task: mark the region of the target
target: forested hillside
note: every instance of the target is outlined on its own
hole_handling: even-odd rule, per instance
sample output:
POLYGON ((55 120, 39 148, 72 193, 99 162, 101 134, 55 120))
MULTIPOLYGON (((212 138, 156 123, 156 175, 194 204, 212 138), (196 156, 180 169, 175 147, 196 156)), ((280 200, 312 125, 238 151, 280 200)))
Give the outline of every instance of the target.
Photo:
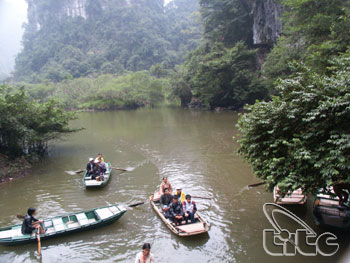
POLYGON ((187 52, 197 47, 201 34, 201 27, 199 22, 198 5, 197 0, 176 0, 164 7, 164 0, 72 0, 68 1, 44 0, 28 0, 28 20, 23 38, 23 50, 16 59, 15 80, 35 83, 47 80, 54 82, 86 76, 96 76, 102 74, 120 74, 126 71, 149 70, 152 65, 160 64, 165 68, 171 68, 176 64, 181 64, 187 52))

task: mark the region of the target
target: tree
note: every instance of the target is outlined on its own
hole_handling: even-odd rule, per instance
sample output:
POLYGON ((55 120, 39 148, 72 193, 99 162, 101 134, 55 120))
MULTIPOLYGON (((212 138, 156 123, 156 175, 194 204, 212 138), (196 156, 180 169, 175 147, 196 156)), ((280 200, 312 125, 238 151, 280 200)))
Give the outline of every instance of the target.
POLYGON ((272 190, 277 184, 283 193, 300 188, 305 192, 315 192, 320 188, 324 188, 338 182, 350 182, 350 134, 348 126, 350 119, 350 53, 346 53, 341 57, 329 62, 332 66, 329 70, 329 76, 314 72, 303 64, 295 64, 292 69, 292 76, 279 82, 277 89, 279 96, 274 96, 270 102, 258 102, 252 106, 248 107, 249 113, 243 115, 239 121, 238 127, 241 132, 239 153, 251 164, 256 176, 267 183, 268 190, 272 190))
POLYGON ((2 116, 0 120, 0 152, 11 157, 17 157, 23 155, 28 156, 32 156, 44 154, 47 149, 47 145, 49 141, 59 138, 62 134, 72 132, 77 130, 68 128, 69 121, 75 118, 74 113, 65 112, 63 108, 58 103, 53 100, 41 104, 29 98, 23 87, 18 90, 14 90, 11 86, 2 85, 0 88, 0 115, 2 116))

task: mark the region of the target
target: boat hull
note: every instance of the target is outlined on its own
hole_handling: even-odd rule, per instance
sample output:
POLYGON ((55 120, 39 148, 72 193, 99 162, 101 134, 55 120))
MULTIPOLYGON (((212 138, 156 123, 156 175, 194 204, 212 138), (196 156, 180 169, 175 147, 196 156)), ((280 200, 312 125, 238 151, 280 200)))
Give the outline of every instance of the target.
POLYGON ((327 194, 318 194, 315 199, 313 206, 313 215, 315 224, 320 226, 329 227, 346 230, 350 230, 350 209, 348 208, 339 207, 339 200, 337 197, 327 194))
POLYGON ((107 170, 106 171, 105 176, 105 180, 103 181, 89 180, 90 176, 87 175, 87 171, 85 171, 83 178, 83 184, 85 187, 86 188, 101 188, 108 184, 112 174, 111 163, 107 162, 106 165, 107 170))
POLYGON ((159 196, 158 192, 156 194, 151 196, 150 199, 150 203, 153 209, 163 222, 171 231, 173 233, 178 236, 185 237, 203 234, 207 234, 210 228, 210 226, 198 212, 196 214, 196 223, 186 224, 177 227, 172 224, 167 218, 165 218, 164 214, 161 212, 159 204, 159 198, 153 199, 154 195, 159 196))
MULTIPOLYGON (((96 215, 97 220, 95 222, 87 221, 81 221, 85 223, 85 224, 70 228, 66 226, 64 228, 64 223, 62 224, 64 229, 52 232, 48 232, 40 235, 40 239, 44 240, 56 237, 68 235, 105 226, 111 224, 119 219, 127 211, 124 207, 117 205, 112 205, 91 210, 63 216, 45 219, 44 220, 44 225, 48 222, 53 222, 58 221, 63 218, 72 217, 85 213, 89 213, 100 210, 102 211, 113 207, 116 212, 109 215, 110 216, 103 215, 100 218, 98 212, 96 215), (115 208, 119 209, 117 212, 115 208)), ((12 246, 25 244, 30 243, 37 243, 37 238, 35 234, 29 235, 24 235, 20 234, 19 236, 15 236, 4 238, 0 238, 0 245, 12 246)), ((16 225, 14 226, 0 229, 0 235, 5 231, 20 231, 21 225, 16 225)), ((54 224, 51 228, 55 228, 54 224)), ((76 224, 79 223, 77 220, 76 224)))

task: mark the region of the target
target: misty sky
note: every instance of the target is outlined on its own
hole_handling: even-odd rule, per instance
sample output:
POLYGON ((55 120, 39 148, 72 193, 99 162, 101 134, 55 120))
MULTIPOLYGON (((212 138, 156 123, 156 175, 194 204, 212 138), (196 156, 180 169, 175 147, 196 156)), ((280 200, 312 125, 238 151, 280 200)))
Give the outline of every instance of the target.
POLYGON ((26 4, 25 0, 0 0, 0 75, 5 74, 9 74, 9 72, 13 70, 14 64, 14 59, 16 55, 19 51, 21 47, 21 39, 23 32, 22 26, 26 19, 27 4, 26 4))
MULTIPOLYGON (((25 0, 0 0, 0 77, 4 74, 8 75, 12 71, 14 67, 14 62, 16 54, 20 51, 21 47, 21 39, 23 32, 22 24, 26 21, 27 4, 25 0)), ((172 0, 165 0, 166 4, 172 0)))

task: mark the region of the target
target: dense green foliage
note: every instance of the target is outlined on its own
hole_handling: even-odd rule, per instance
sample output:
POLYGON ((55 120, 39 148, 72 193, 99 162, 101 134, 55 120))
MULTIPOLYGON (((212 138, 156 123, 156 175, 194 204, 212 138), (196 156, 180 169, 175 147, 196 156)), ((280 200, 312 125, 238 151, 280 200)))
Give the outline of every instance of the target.
POLYGON ((46 80, 58 82, 68 79, 105 74, 120 74, 126 71, 149 70, 153 64, 162 64, 166 69, 182 62, 185 55, 188 51, 197 47, 201 34, 201 28, 198 22, 197 0, 176 0, 164 7, 164 0, 140 0, 136 1, 118 0, 103 1, 99 0, 87 0, 85 9, 87 17, 67 15, 69 2, 52 0, 35 0, 30 2, 35 5, 34 14, 30 14, 23 38, 23 50, 16 58, 15 79, 34 83, 46 80))
POLYGON ((288 62, 295 60, 303 62, 313 70, 321 73, 326 72, 329 65, 329 58, 347 50, 350 45, 350 22, 348 17, 350 10, 350 2, 342 0, 282 0, 285 12, 283 18, 283 36, 279 39, 277 44, 268 56, 264 66, 266 75, 269 78, 273 81, 280 77, 287 77, 290 73, 288 62))
POLYGON ((190 52, 184 64, 181 68, 177 68, 175 73, 172 74, 170 83, 173 90, 173 95, 180 98, 182 105, 186 105, 194 98, 199 101, 200 105, 208 108, 223 107, 234 109, 240 109, 246 103, 252 104, 256 99, 262 99, 266 97, 268 93, 263 81, 259 80, 259 73, 256 61, 256 50, 252 49, 252 29, 253 21, 250 4, 246 1, 234 0, 236 1, 220 0, 200 0, 200 8, 204 30, 204 37, 200 46, 194 51, 190 52))
POLYGON ((61 134, 75 131, 67 127, 69 122, 74 118, 74 114, 65 112, 63 107, 59 106, 55 101, 51 100, 45 103, 39 103, 31 99, 22 88, 16 91, 9 86, 3 85, 0 88, 0 153, 14 157, 24 155, 32 155, 43 154, 47 149, 47 141, 59 138, 61 134))
POLYGON ((277 44, 267 58, 265 65, 265 73, 271 82, 275 82, 278 96, 274 96, 270 102, 259 102, 247 109, 251 111, 239 120, 239 128, 242 133, 240 141, 241 145, 240 152, 251 164, 256 175, 265 182, 270 190, 277 184, 284 193, 301 187, 305 192, 314 191, 339 182, 350 182, 350 136, 348 125, 350 118, 350 102, 349 98, 350 90, 350 53, 346 52, 350 45, 350 22, 349 15, 350 7, 348 1, 334 0, 282 0, 285 10, 283 31, 285 35, 279 39, 277 44))
POLYGON ((314 191, 340 181, 350 182, 350 134, 348 126, 350 119, 350 53, 343 58, 338 58, 334 63, 329 76, 313 72, 305 66, 298 64, 294 68, 292 76, 279 82, 277 89, 280 95, 275 97, 269 102, 259 102, 249 108, 251 112, 243 116, 239 122, 239 128, 242 132, 240 153, 247 159, 252 166, 257 177, 266 182, 270 191, 277 184, 284 193, 301 187, 305 192, 314 191))
POLYGON ((85 77, 67 80, 57 83, 49 83, 31 84, 21 83, 18 85, 24 85, 30 96, 35 99, 45 102, 53 98, 59 100, 67 109, 97 109, 101 110, 112 109, 136 108, 142 106, 148 105, 152 106, 162 102, 166 91, 167 81, 162 78, 156 78, 151 76, 145 71, 133 72, 117 77, 110 74, 101 75, 96 78, 91 78, 85 77))

